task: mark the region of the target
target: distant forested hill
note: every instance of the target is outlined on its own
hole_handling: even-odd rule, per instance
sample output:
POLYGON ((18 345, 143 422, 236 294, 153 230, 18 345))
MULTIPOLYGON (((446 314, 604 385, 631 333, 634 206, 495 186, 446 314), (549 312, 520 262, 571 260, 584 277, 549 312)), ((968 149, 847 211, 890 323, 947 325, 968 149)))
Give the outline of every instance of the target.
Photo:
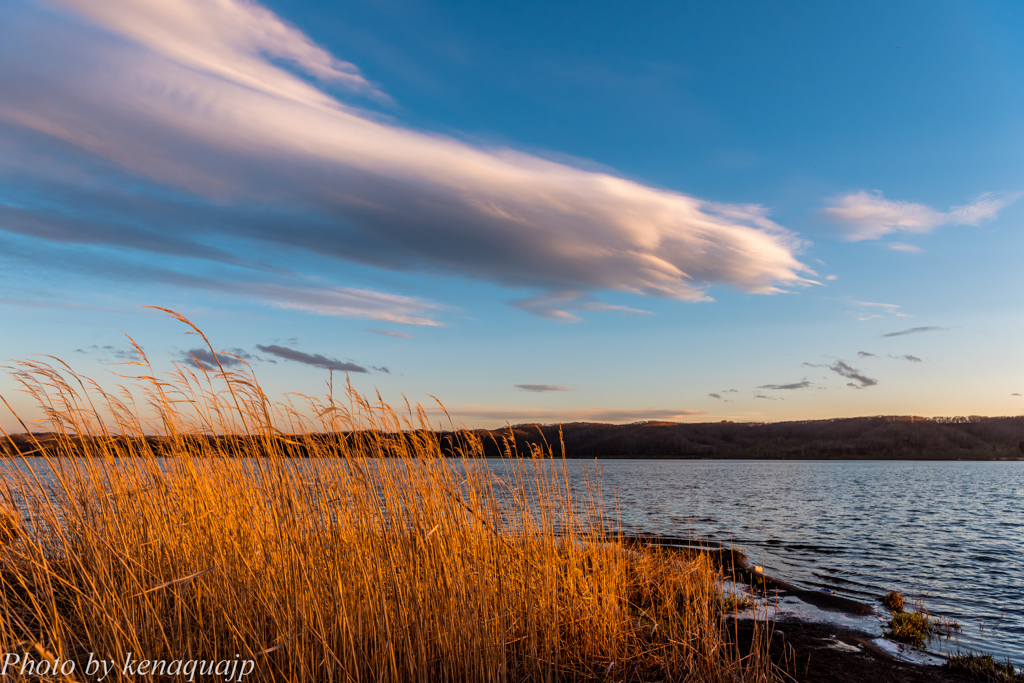
MULTIPOLYGON (((789 459, 1024 460, 1024 417, 987 417, 927 418, 904 416, 881 416, 777 423, 690 423, 646 422, 623 425, 595 423, 572 423, 561 425, 523 424, 500 430, 406 434, 370 432, 334 434, 228 436, 192 435, 180 437, 230 456, 259 456, 271 444, 275 453, 293 457, 340 454, 349 451, 394 455, 415 438, 438 439, 446 454, 465 447, 468 434, 480 439, 488 456, 513 455, 528 456, 537 448, 558 457, 571 458, 667 458, 789 459)), ((41 452, 83 455, 101 452, 103 443, 119 443, 120 452, 160 456, 170 451, 167 437, 128 438, 120 437, 60 439, 57 434, 13 434, 9 440, 0 436, 0 456, 37 455, 41 452)))
POLYGON ((785 459, 970 459, 980 460, 1024 459, 1024 417, 986 417, 926 418, 905 416, 870 417, 772 423, 694 423, 647 422, 624 425, 573 423, 561 425, 517 425, 508 430, 476 430, 476 434, 484 439, 490 455, 497 455, 503 438, 511 445, 510 435, 514 435, 519 454, 529 453, 530 445, 543 447, 546 442, 556 455, 561 455, 559 428, 567 457, 576 458, 730 458, 785 459))

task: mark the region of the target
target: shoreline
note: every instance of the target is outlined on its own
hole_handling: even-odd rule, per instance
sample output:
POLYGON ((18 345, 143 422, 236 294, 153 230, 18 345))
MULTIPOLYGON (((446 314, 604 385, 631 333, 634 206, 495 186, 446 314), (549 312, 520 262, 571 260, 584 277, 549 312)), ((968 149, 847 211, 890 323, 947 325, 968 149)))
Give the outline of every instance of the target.
MULTIPOLYGON (((771 658, 799 683, 874 683, 878 681, 899 681, 903 683, 956 683, 977 680, 966 674, 952 671, 942 665, 918 663, 897 658, 875 643, 873 636, 858 630, 832 624, 790 618, 768 622, 774 631, 769 650, 771 658)), ((734 624, 741 647, 749 643, 753 626, 753 619, 737 619, 734 624)))
MULTIPOLYGON (((756 615, 746 616, 741 613, 731 619, 739 647, 748 649, 756 621, 773 634, 769 651, 772 658, 794 680, 800 683, 872 683, 876 681, 905 681, 909 683, 950 683, 981 680, 966 673, 953 671, 945 666, 948 656, 938 651, 904 645, 862 629, 830 620, 784 613, 776 618, 761 621, 756 615), (905 649, 921 659, 941 660, 941 663, 929 663, 898 654, 905 649)), ((788 582, 751 569, 743 552, 714 542, 696 542, 681 538, 628 536, 622 539, 625 545, 653 546, 688 554, 701 551, 709 554, 722 573, 740 586, 764 588, 764 596, 771 592, 777 604, 786 598, 793 598, 820 611, 855 617, 862 617, 880 614, 874 606, 835 594, 801 588, 788 582)), ((1017 679, 1024 682, 1024 673, 1017 679)))
MULTIPOLYGON (((368 430, 311 432, 304 434, 278 433, 272 447, 263 436, 219 435, 191 433, 181 437, 198 449, 214 448, 225 455, 251 457, 268 451, 299 458, 358 449, 363 442, 386 440, 401 451, 423 436, 435 440, 440 455, 457 457, 472 442, 476 442, 483 457, 549 457, 577 460, 693 460, 1003 462, 1024 462, 1024 417, 902 419, 891 416, 870 417, 772 423, 678 423, 650 422, 622 425, 586 423, 516 425, 501 429, 414 430, 401 432, 368 430)), ((174 450, 173 439, 165 436, 79 435, 40 431, 12 433, 0 439, 0 456, 32 455, 55 450, 83 455, 107 449, 103 445, 115 440, 124 451, 159 456, 174 450)))

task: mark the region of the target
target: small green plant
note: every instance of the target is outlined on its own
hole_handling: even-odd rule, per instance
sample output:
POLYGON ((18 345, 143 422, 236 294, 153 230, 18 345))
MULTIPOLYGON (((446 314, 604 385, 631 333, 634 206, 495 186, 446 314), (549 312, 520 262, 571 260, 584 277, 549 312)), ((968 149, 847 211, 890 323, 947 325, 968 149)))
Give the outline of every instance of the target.
POLYGON ((894 613, 886 628, 886 635, 893 640, 919 647, 922 646, 934 636, 935 632, 934 622, 923 612, 898 612, 894 613))
POLYGON ((891 613, 899 613, 904 611, 904 597, 899 591, 888 591, 883 598, 882 603, 891 613))
POLYGON ((996 683, 1024 683, 1024 673, 1018 673, 1008 658, 1004 663, 997 662, 992 655, 985 655, 959 652, 955 655, 950 656, 945 665, 948 670, 968 675, 972 680, 996 683))
POLYGON ((912 611, 892 611, 892 618, 884 629, 886 636, 895 641, 921 647, 937 636, 948 638, 954 633, 962 630, 957 621, 938 618, 931 616, 919 600, 912 611))
POLYGON ((752 607, 755 603, 749 594, 737 592, 725 592, 722 597, 723 610, 728 613, 735 612, 752 607))

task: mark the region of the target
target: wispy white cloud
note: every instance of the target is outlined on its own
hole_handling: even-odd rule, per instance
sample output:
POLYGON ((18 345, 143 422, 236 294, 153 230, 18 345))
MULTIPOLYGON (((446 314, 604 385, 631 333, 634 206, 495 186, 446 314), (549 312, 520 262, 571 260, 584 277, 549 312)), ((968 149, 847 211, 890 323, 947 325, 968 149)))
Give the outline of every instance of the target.
POLYGON ((924 250, 921 247, 914 245, 903 243, 891 243, 886 245, 888 249, 910 253, 920 253, 924 250))
MULTIPOLYGON (((490 148, 405 128, 338 100, 317 84, 340 84, 346 91, 379 99, 385 96, 352 65, 336 58, 265 8, 240 0, 61 0, 60 5, 81 16, 57 19, 22 0, 16 0, 0 32, 0 141, 23 150, 0 159, 0 175, 47 188, 46 199, 21 206, 23 224, 57 224, 76 210, 75 194, 88 183, 91 215, 78 218, 113 228, 98 237, 105 244, 225 260, 231 253, 207 245, 216 240, 247 238, 255 245, 279 244, 378 267, 442 271, 545 292, 612 290, 691 301, 708 300, 708 287, 724 284, 749 293, 769 294, 813 282, 814 272, 796 258, 805 243, 770 219, 762 206, 717 203, 507 149, 490 148), (174 242, 139 228, 162 219, 173 225, 174 242), (176 211, 173 221, 159 211, 176 211)), ((611 306, 587 300, 575 310, 522 301, 517 306, 550 318, 572 320, 576 311, 611 306)), ((345 315, 351 306, 323 302, 295 307, 345 315)), ((60 239, 75 241, 76 230, 63 230, 60 239)))
POLYGON ((577 292, 558 292, 547 294, 542 294, 509 302, 513 307, 547 319, 563 322, 578 322, 581 318, 567 309, 574 308, 579 296, 577 292))
POLYGON ((880 308, 889 313, 893 313, 901 307, 896 304, 874 302, 856 301, 855 303, 859 306, 880 308))
POLYGON ((631 316, 645 316, 654 314, 649 311, 618 305, 608 304, 595 300, 593 296, 577 291, 557 291, 544 293, 510 302, 511 306, 538 316, 549 319, 564 322, 577 322, 581 319, 572 311, 586 311, 613 312, 631 316))
POLYGON ((411 339, 413 336, 407 333, 389 330, 385 330, 373 328, 365 330, 375 334, 396 338, 407 339, 411 339))
MULTIPOLYGON (((446 307, 426 299, 360 288, 325 285, 308 278, 267 272, 262 280, 255 278, 249 269, 228 268, 205 274, 188 273, 156 263, 141 265, 105 252, 91 252, 83 259, 82 254, 60 249, 13 251, 15 257, 39 269, 52 268, 67 273, 133 283, 137 285, 162 285, 230 295, 260 302, 271 307, 302 311, 321 316, 353 318, 420 326, 442 326, 436 318, 446 307)), ((0 265, 6 265, 11 255, 0 250, 0 265)))
POLYGON ((882 319, 888 316, 892 316, 904 318, 914 317, 912 315, 899 310, 901 305, 885 303, 860 301, 854 301, 853 304, 868 310, 856 311, 848 311, 848 313, 856 315, 859 321, 865 321, 875 319, 882 319))
POLYGON ((340 84, 353 91, 381 98, 387 97, 363 77, 355 65, 337 59, 313 42, 299 30, 289 25, 272 12, 254 3, 241 0, 103 0, 52 0, 56 3, 88 17, 100 25, 173 61, 273 96, 291 99, 304 104, 332 108, 335 102, 319 90, 275 66, 272 60, 282 60, 321 81, 340 84))
POLYGON ((361 318, 414 325, 439 326, 439 322, 425 316, 441 307, 422 299, 364 289, 337 287, 298 287, 267 283, 249 283, 236 286, 238 293, 262 299, 265 303, 280 308, 299 310, 325 316, 361 318))
MULTIPOLYGON (((888 234, 899 232, 926 233, 941 225, 968 225, 975 226, 995 218, 1000 210, 1018 199, 1020 193, 985 193, 969 205, 956 206, 945 212, 936 210, 923 204, 886 199, 880 191, 869 192, 863 190, 832 199, 831 205, 821 210, 822 217, 843 228, 847 241, 877 240, 888 234)), ((920 249, 911 245, 897 243, 888 246, 893 249, 914 252, 920 249)))
POLYGON ((614 305, 595 301, 595 302, 584 303, 579 306, 580 310, 596 311, 603 312, 614 312, 629 316, 642 316, 655 315, 650 311, 619 305, 614 305))

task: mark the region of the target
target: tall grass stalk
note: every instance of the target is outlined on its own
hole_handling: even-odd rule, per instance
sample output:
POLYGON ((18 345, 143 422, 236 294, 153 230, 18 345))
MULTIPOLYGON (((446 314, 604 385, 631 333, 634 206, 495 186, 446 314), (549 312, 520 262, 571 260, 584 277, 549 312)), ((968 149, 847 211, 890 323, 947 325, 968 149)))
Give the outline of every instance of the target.
POLYGON ((179 367, 169 376, 156 374, 138 346, 140 373, 129 377, 146 399, 140 407, 126 387, 112 394, 59 362, 20 362, 12 374, 46 411, 52 439, 6 442, 10 453, 0 491, 6 505, 10 535, 0 553, 0 651, 42 653, 84 663, 89 653, 104 659, 253 659, 257 665, 247 681, 538 681, 613 680, 772 681, 765 628, 755 629, 753 645, 742 650, 731 635, 719 572, 705 554, 687 558, 655 549, 625 549, 603 509, 598 481, 576 494, 564 465, 543 452, 517 453, 507 444, 503 467, 489 466, 473 433, 459 431, 447 446, 419 406, 398 414, 381 400, 363 397, 347 386, 340 398, 295 396, 285 405, 269 402, 249 370, 179 367))

